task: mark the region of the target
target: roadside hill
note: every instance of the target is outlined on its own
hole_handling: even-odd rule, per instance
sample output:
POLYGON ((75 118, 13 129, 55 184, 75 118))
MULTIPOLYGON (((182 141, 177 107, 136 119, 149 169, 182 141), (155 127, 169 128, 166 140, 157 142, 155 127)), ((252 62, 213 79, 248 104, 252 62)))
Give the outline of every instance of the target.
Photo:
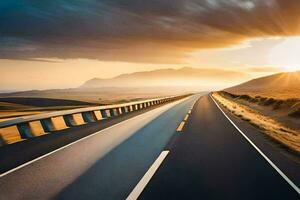
POLYGON ((233 87, 225 89, 225 91, 235 94, 246 94, 252 96, 259 96, 270 97, 280 99, 296 98, 300 99, 300 70, 295 72, 288 72, 280 73, 268 76, 255 79, 249 81, 233 87))

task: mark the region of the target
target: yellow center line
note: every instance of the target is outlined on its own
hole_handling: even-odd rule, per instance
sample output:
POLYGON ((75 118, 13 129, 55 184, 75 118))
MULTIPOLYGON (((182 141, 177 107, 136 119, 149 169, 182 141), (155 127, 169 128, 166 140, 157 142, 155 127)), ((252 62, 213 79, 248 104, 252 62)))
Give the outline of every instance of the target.
POLYGON ((188 119, 190 114, 191 114, 191 108, 186 115, 183 121, 181 122, 176 130, 177 132, 181 132, 183 130, 184 126, 188 119))
POLYGON ((189 114, 187 114, 184 119, 184 121, 187 121, 189 116, 189 114))
POLYGON ((179 132, 181 132, 185 124, 185 122, 183 120, 178 127, 176 131, 179 132))

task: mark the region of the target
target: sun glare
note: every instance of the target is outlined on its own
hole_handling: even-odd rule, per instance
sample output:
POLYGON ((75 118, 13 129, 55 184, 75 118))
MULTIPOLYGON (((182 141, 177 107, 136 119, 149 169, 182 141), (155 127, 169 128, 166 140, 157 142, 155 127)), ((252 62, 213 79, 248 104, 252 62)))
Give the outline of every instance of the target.
POLYGON ((293 71, 300 70, 300 37, 290 37, 288 38, 271 49, 269 56, 269 64, 273 66, 278 67, 286 71, 293 71))

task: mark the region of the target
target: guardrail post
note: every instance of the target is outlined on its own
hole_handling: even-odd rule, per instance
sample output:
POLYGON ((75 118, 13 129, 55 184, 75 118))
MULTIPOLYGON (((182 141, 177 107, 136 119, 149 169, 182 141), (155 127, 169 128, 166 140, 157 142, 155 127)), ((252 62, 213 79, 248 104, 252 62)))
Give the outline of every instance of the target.
POLYGON ((82 114, 83 120, 87 123, 91 122, 95 122, 96 121, 96 117, 94 113, 91 111, 87 111, 89 112, 83 112, 82 114))
POLYGON ((123 114, 123 113, 120 107, 118 108, 116 108, 117 115, 119 115, 123 114))
POLYGON ((135 111, 136 109, 136 105, 135 104, 130 107, 132 108, 131 111, 135 111))
POLYGON ((103 118, 100 111, 98 110, 93 110, 95 111, 91 111, 94 115, 95 116, 95 120, 98 121, 98 120, 102 120, 103 118))
POLYGON ((64 115, 63 117, 65 122, 68 127, 76 126, 77 125, 74 118, 72 114, 68 115, 64 115))
POLYGON ((139 105, 138 103, 139 109, 141 109, 143 108, 143 104, 141 102, 139 105))
POLYGON ((125 112, 128 113, 130 112, 130 110, 128 106, 124 106, 125 112))
POLYGON ((121 107, 122 114, 125 114, 126 112, 126 107, 124 106, 125 107, 121 107))
POLYGON ((22 124, 17 124, 17 128, 22 139, 25 139, 30 138, 35 136, 32 133, 31 129, 29 125, 29 123, 20 123, 22 124))
POLYGON ((56 130, 52 120, 51 118, 47 118, 45 119, 41 119, 40 121, 44 130, 44 132, 51 132, 56 130))
POLYGON ((107 115, 106 110, 100 110, 102 117, 103 118, 107 118, 107 115))
POLYGON ((116 116, 116 114, 113 108, 112 108, 110 109, 109 110, 111 118, 112 117, 116 116))

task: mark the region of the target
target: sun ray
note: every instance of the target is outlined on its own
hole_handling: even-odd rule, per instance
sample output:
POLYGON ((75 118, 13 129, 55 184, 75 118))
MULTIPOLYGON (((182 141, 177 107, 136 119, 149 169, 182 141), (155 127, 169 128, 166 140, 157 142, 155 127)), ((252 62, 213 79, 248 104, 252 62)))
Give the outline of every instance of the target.
POLYGON ((269 64, 277 67, 281 68, 286 71, 293 71, 300 70, 300 58, 299 54, 300 50, 300 37, 288 37, 287 39, 277 45, 272 49, 271 50, 269 54, 269 64))

